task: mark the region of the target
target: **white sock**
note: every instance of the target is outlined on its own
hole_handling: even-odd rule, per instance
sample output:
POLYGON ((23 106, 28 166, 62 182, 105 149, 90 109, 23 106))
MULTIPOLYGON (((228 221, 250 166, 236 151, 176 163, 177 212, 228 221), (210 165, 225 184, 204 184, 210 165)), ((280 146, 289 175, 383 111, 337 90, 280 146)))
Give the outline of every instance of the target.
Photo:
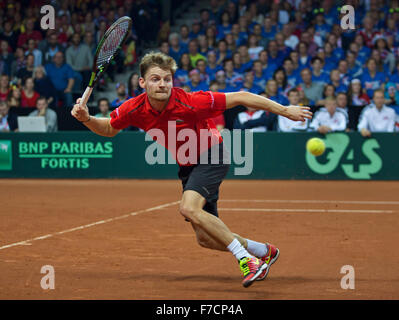
POLYGON ((255 256, 260 258, 266 255, 268 250, 266 244, 264 243, 257 242, 249 239, 245 239, 247 240, 247 248, 248 252, 249 252, 255 256))
POLYGON ((241 244, 237 239, 234 239, 227 247, 228 250, 239 260, 243 259, 243 258, 247 257, 254 258, 248 252, 241 244))

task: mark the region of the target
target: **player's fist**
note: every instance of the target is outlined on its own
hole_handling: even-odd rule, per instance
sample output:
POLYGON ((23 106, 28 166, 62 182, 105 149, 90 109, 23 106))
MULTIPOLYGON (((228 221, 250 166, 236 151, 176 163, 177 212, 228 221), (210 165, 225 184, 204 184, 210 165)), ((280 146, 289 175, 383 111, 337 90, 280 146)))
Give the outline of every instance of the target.
POLYGON ((306 119, 311 119, 312 117, 312 112, 311 112, 309 107, 301 106, 288 106, 287 109, 288 114, 287 117, 288 118, 295 121, 303 121, 306 119))
POLYGON ((73 108, 71 112, 71 115, 77 119, 79 121, 84 122, 88 121, 88 120, 90 117, 87 105, 85 105, 81 106, 80 104, 81 98, 78 98, 75 105, 74 104, 73 108))

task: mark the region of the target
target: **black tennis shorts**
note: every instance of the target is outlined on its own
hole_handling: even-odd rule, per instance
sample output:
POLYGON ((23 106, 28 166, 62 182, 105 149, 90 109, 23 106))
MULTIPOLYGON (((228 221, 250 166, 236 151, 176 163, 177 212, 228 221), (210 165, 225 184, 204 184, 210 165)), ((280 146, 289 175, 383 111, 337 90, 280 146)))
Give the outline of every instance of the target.
POLYGON ((218 217, 217 205, 217 201, 219 197, 219 186, 227 174, 230 166, 229 163, 229 156, 226 149, 224 148, 223 143, 221 143, 212 147, 205 153, 201 155, 201 159, 207 158, 208 162, 205 164, 201 163, 191 166, 179 166, 178 178, 182 181, 183 191, 190 190, 196 191, 206 199, 206 203, 203 208, 207 212, 218 217), (218 156, 212 158, 212 149, 218 149, 218 156))

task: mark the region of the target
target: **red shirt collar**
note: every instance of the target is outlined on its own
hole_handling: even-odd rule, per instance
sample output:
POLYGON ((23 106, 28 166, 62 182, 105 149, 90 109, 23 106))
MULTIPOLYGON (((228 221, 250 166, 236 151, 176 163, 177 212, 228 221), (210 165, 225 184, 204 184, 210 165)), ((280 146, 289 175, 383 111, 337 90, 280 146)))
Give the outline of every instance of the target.
POLYGON ((165 113, 165 111, 173 109, 175 106, 175 98, 176 94, 175 92, 175 88, 172 88, 171 90, 171 94, 169 98, 169 100, 165 108, 160 112, 153 108, 150 103, 148 98, 148 94, 146 94, 145 102, 145 106, 147 110, 155 115, 161 115, 165 113))

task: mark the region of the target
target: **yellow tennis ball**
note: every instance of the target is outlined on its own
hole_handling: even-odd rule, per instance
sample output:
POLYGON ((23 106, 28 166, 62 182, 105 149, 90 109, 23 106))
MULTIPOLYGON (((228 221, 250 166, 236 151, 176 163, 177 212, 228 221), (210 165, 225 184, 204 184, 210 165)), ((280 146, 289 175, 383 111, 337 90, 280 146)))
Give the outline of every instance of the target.
POLYGON ((311 154, 315 156, 319 156, 323 154, 325 150, 325 144, 323 140, 319 138, 312 138, 307 141, 306 146, 307 151, 311 153, 311 154))

